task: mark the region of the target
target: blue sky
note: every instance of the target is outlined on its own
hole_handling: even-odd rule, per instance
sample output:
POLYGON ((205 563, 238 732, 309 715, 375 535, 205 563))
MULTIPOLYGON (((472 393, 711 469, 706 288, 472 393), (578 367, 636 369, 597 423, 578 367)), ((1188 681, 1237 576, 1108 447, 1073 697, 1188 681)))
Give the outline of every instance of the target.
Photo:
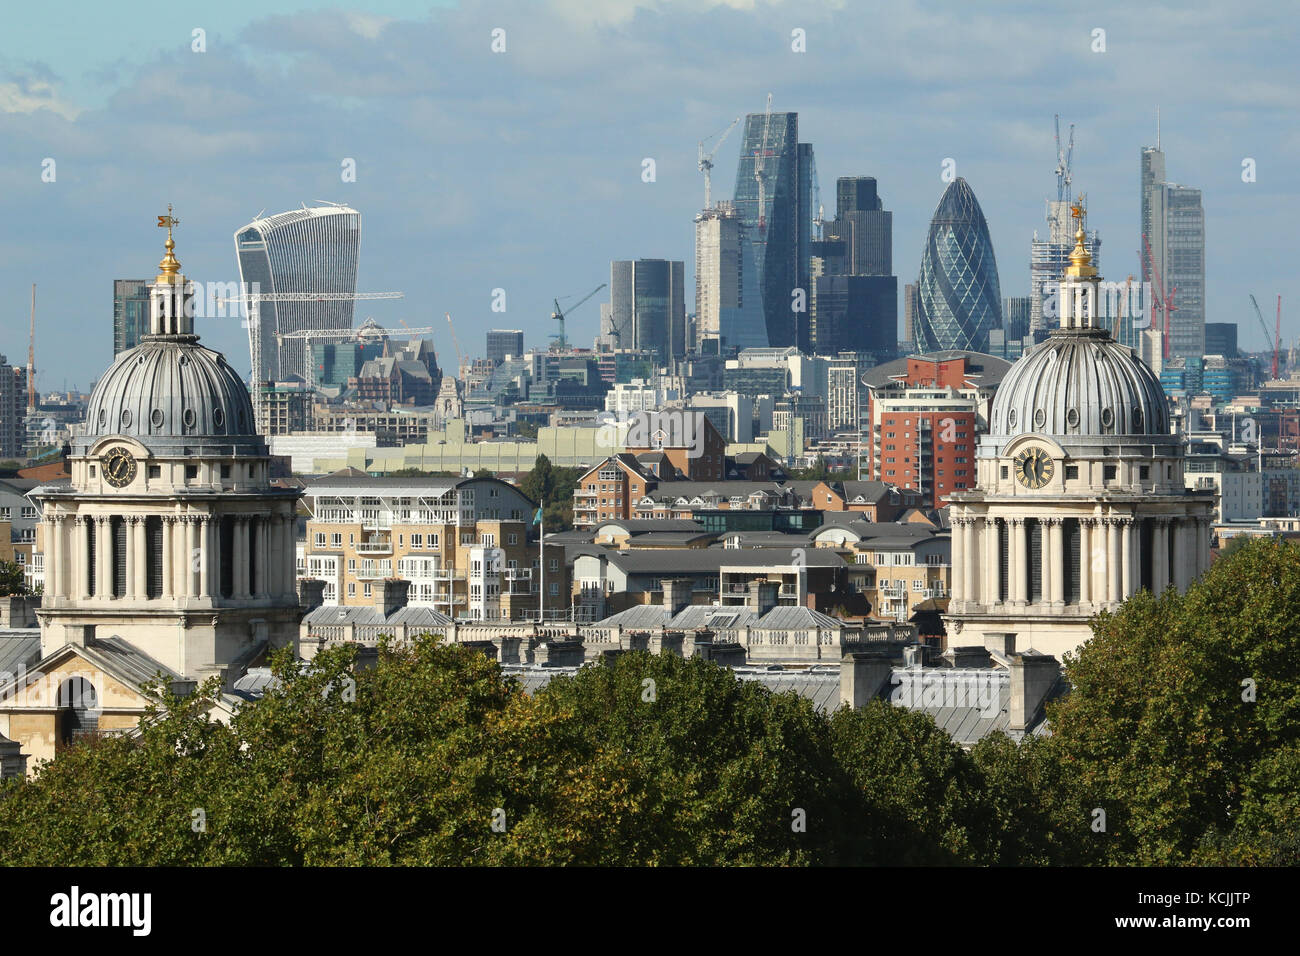
MULTIPOLYGON (((444 365, 455 361, 442 312, 451 311, 463 346, 478 355, 487 327, 521 327, 531 345, 545 342, 552 296, 584 293, 606 279, 611 258, 683 258, 693 296, 692 217, 704 198, 695 143, 773 96, 774 109, 800 111, 801 140, 813 142, 826 205, 839 175, 875 175, 894 220, 894 262, 901 283, 914 279, 930 215, 942 191, 941 164, 949 156, 974 189, 990 223, 1004 296, 1028 292, 1028 243, 1055 188, 1052 115, 1076 124, 1075 186, 1089 195, 1090 223, 1102 234, 1102 272, 1117 280, 1138 270, 1138 152, 1155 138, 1155 106, 1161 107, 1169 177, 1206 193, 1208 320, 1239 322, 1245 346, 1264 345, 1246 295, 1254 291, 1267 313, 1282 293, 1284 338, 1300 334, 1300 285, 1295 276, 1300 75, 1293 49, 1297 14, 1283 3, 1078 4, 651 2, 623 0, 505 0, 440 4, 376 0, 357 5, 237 0, 186 4, 59 2, 5 8, 0 47, 0 348, 15 362, 26 356, 28 287, 38 283, 38 364, 42 389, 87 384, 111 359, 111 281, 153 275, 162 250, 154 219, 172 201, 180 218, 177 254, 194 280, 237 279, 231 233, 260 211, 277 212, 319 199, 349 203, 363 212, 360 290, 404 290, 405 300, 359 304, 357 318, 431 326, 444 365), (490 312, 492 289, 507 290, 505 315, 490 312), (489 49, 494 28, 506 30, 506 53, 489 49), (1257 161, 1257 182, 1241 182, 1245 157, 1257 161), (645 157, 656 159, 657 182, 641 182, 645 157), (357 162, 356 183, 339 178, 345 157, 357 162), (806 53, 790 50, 794 28, 806 31, 806 53), (195 28, 206 30, 206 53, 191 51, 195 28), (40 179, 45 158, 56 160, 56 182, 40 179), (1093 52, 1096 28, 1105 29, 1106 52, 1093 52)), ((247 339, 235 320, 199 320, 200 334, 246 372, 247 339)), ((731 194, 740 138, 734 132, 715 159, 714 196, 731 194)), ((568 333, 582 343, 595 334, 602 292, 572 317, 568 333)))

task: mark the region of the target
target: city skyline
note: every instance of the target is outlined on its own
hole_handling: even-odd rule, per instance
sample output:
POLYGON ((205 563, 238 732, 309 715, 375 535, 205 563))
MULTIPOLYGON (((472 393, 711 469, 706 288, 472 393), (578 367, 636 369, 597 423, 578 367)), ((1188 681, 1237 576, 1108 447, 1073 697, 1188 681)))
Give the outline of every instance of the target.
MULTIPOLYGON (((380 2, 367 7, 397 19, 306 12, 278 17, 270 32, 236 3, 207 29, 205 54, 191 52, 192 17, 173 13, 151 25, 131 66, 104 63, 78 35, 62 51, 34 42, 0 62, 0 133, 10 145, 0 166, 12 217, 31 225, 5 245, 0 290, 7 312, 0 352, 23 354, 30 282, 38 283, 37 378, 42 391, 87 384, 112 355, 107 282, 139 272, 129 255, 153 226, 135 211, 173 201, 187 222, 187 272, 200 281, 234 281, 238 275, 227 237, 259 209, 285 209, 320 200, 344 202, 366 215, 368 239, 357 288, 405 291, 407 300, 366 307, 383 324, 429 324, 447 310, 461 322, 522 328, 531 347, 547 342, 551 298, 584 291, 602 279, 611 259, 657 257, 687 261, 686 288, 693 288, 692 220, 704 198, 694 143, 738 115, 761 111, 768 91, 775 110, 800 113, 800 139, 815 145, 824 200, 839 176, 874 176, 894 213, 895 275, 912 282, 946 157, 974 188, 988 219, 1005 297, 1028 293, 1027 244, 1054 189, 1051 115, 1077 123, 1074 173, 1107 240, 1107 279, 1138 272, 1135 167, 1142 146, 1154 144, 1157 105, 1170 172, 1203 190, 1206 221, 1206 321, 1238 323, 1243 349, 1263 345, 1246 296, 1283 296, 1283 337, 1296 338, 1286 314, 1297 290, 1280 263, 1289 239, 1284 211, 1295 186, 1279 175, 1292 138, 1278 121, 1295 78, 1265 4, 1227 15, 1203 10, 1148 25, 1137 12, 1093 6, 1094 25, 1025 9, 1010 27, 999 17, 961 10, 942 17, 909 7, 878 25, 853 12, 779 5, 757 11, 666 3, 659 17, 621 4, 597 6, 594 27, 565 3, 543 7, 462 5, 413 21, 412 5, 380 2), (913 52, 925 30, 933 63, 909 63, 863 30, 868 25, 913 52), (654 67, 626 69, 632 43, 652 45, 654 67), (622 104, 640 88, 657 90, 656 107, 627 111, 622 104), (708 51, 718 65, 712 87, 699 88, 697 59, 708 51), (60 283, 55 270, 71 257, 86 282, 60 283), (573 52, 567 67, 545 53, 563 40, 573 52), (491 54, 491 30, 507 30, 506 53, 491 54), (357 182, 342 182, 339 164, 356 159, 357 182), (1092 52, 1094 27, 1106 28, 1107 52, 1092 52), (864 84, 876 95, 847 99, 838 90, 864 84), (543 122, 564 101, 559 137, 543 122), (878 42, 883 55, 870 64, 854 54, 878 42), (1242 182, 1243 159, 1258 163, 1258 181, 1242 182), (87 346, 63 356, 56 345, 74 336, 87 346), (45 158, 57 162, 56 182, 40 181, 45 158), (791 50, 794 29, 807 31, 806 53, 791 50), (508 293, 505 313, 490 311, 496 288, 508 293), (655 182, 643 182, 643 159, 655 159, 655 182), (397 50, 402 69, 385 67, 385 49, 397 50), (414 54, 415 47, 440 50, 436 64, 414 54), (1205 56, 1235 83, 1217 82, 1205 56), (311 124, 293 121, 311 101, 311 124)), ((247 333, 235 319, 199 319, 198 332, 247 372, 247 333)), ((714 197, 731 196, 740 139, 734 136, 715 158, 714 197)), ((573 341, 586 345, 598 330, 594 312, 569 329, 573 341)), ((453 353, 450 334, 433 333, 442 365, 453 353)), ((21 43, 29 15, 19 11, 10 37, 21 43)), ((72 33, 95 28, 93 15, 72 33)))

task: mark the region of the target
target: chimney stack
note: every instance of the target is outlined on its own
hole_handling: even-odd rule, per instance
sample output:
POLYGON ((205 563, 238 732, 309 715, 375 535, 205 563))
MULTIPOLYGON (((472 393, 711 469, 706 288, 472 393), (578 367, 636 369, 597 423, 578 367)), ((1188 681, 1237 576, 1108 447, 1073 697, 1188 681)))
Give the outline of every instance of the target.
POLYGON ((1011 660, 1009 716, 1009 730, 1023 732, 1030 729, 1044 702, 1060 676, 1060 664, 1053 656, 1030 652, 1013 656, 1011 660))
POLYGON ((410 582, 399 578, 388 578, 381 581, 373 590, 374 606, 379 609, 385 619, 407 604, 410 582))
POLYGON ((855 710, 889 690, 894 661, 893 649, 888 647, 873 648, 852 652, 841 659, 840 702, 855 710))
POLYGON ((302 579, 298 581, 299 603, 304 612, 308 612, 323 605, 326 582, 319 579, 302 579))
POLYGON ((754 580, 749 582, 747 599, 746 603, 748 608, 761 616, 777 606, 778 602, 780 583, 764 580, 754 580))
POLYGON ((662 580, 663 598, 663 605, 667 615, 674 616, 691 604, 692 587, 693 583, 691 579, 681 578, 672 578, 662 580))

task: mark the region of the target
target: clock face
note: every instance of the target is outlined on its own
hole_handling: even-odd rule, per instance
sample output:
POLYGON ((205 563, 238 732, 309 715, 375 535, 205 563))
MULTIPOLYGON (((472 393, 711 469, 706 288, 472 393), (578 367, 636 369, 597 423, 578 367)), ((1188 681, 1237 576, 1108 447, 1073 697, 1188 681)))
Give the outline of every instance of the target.
POLYGON ((1051 479, 1054 469, 1054 465, 1052 460, 1043 449, 1031 447, 1018 454, 1014 460, 1016 478, 1024 487, 1038 489, 1044 487, 1051 479))
POLYGON ((127 448, 117 447, 110 450, 100 458, 105 480, 114 487, 120 488, 126 486, 134 479, 137 469, 137 465, 134 457, 127 448))

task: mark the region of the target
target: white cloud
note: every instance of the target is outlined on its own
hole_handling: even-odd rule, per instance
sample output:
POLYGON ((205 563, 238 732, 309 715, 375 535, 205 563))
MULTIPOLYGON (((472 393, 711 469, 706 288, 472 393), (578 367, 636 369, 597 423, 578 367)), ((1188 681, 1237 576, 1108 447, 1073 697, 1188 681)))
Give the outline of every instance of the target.
POLYGON ((22 114, 30 114, 42 109, 47 109, 68 120, 75 120, 82 111, 79 107, 66 102, 59 97, 53 85, 45 81, 34 79, 20 82, 16 81, 0 82, 0 112, 22 114))

